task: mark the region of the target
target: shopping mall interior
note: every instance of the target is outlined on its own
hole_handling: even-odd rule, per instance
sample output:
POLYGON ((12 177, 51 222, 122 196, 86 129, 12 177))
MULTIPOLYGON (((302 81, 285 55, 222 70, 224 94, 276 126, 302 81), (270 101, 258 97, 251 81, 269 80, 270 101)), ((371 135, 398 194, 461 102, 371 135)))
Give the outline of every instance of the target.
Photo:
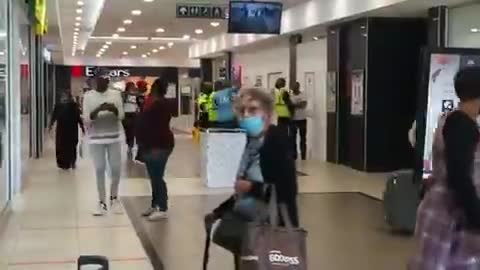
MULTIPOLYGON (((234 192, 236 170, 247 138, 243 130, 198 129, 199 102, 205 83, 228 81, 238 89, 253 88, 274 92, 279 78, 285 78, 287 87, 292 89, 297 81, 305 98, 306 140, 305 160, 296 160, 299 225, 307 232, 304 268, 290 268, 288 263, 262 269, 396 270, 405 269, 415 251, 415 237, 410 233, 397 233, 386 220, 385 190, 393 172, 409 170, 418 175, 431 171, 432 135, 438 116, 457 100, 453 90, 434 91, 436 80, 452 88, 454 74, 463 66, 480 65, 480 2, 464 0, 290 0, 250 1, 205 0, 0 0, 0 270, 77 269, 78 256, 95 255, 107 257, 112 270, 185 270, 202 268, 206 235, 203 217, 234 192), (129 82, 144 86, 147 95, 156 78, 169 82, 165 98, 175 107, 170 125, 176 143, 166 166, 165 179, 168 190, 168 217, 154 222, 141 216, 143 211, 150 204, 151 184, 146 165, 133 158, 121 133, 121 172, 119 190, 120 211, 98 216, 91 215, 98 203, 96 172, 88 137, 80 132, 75 169, 58 169, 56 135, 50 127, 52 117, 66 92, 83 110, 84 96, 94 89, 100 72, 108 70, 109 90, 123 92, 129 82), (409 131, 416 120, 417 127, 415 148, 409 141, 409 131), (236 135, 222 137, 222 132, 236 135)), ((212 243, 208 269, 234 269, 234 258, 228 251, 212 243)))

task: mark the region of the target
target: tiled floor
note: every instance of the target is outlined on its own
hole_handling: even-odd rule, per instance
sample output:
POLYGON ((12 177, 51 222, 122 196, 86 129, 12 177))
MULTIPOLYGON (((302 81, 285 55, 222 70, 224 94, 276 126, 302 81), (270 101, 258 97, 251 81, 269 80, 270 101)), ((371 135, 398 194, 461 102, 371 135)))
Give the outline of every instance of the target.
MULTIPOLYGON (((96 218, 90 215, 96 200, 95 180, 91 163, 88 158, 80 160, 76 171, 64 172, 56 169, 51 145, 43 159, 33 161, 29 164, 27 180, 22 194, 15 198, 8 223, 2 226, 0 233, 0 269, 17 270, 51 269, 58 270, 75 269, 75 260, 81 254, 99 254, 108 256, 112 262, 112 269, 134 269, 138 270, 153 269, 127 215, 112 215, 102 218, 96 218)), ((301 193, 336 192, 363 192, 374 197, 380 197, 384 184, 384 175, 369 175, 338 166, 312 162, 299 165, 299 169, 309 175, 299 179, 301 193)), ((177 140, 177 147, 166 170, 170 196, 192 195, 228 194, 230 190, 221 189, 213 190, 205 188, 199 178, 198 151, 188 138, 182 137, 177 140)), ((142 167, 130 164, 126 168, 121 185, 121 196, 149 196, 149 185, 142 167)), ((180 215, 175 208, 175 203, 171 207, 172 215, 180 215)), ((180 221, 188 223, 190 219, 186 218, 180 221)))

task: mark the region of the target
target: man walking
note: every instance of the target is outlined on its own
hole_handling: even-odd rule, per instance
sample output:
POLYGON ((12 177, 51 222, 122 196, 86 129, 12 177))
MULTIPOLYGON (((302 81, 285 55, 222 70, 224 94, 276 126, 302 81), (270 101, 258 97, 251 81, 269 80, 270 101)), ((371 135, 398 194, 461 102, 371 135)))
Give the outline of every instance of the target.
POLYGON ((294 107, 294 112, 292 124, 292 136, 294 151, 294 159, 296 160, 298 156, 297 135, 298 133, 300 136, 300 151, 302 160, 306 160, 307 154, 307 146, 306 142, 307 130, 307 115, 306 111, 307 105, 307 99, 304 93, 300 92, 300 83, 296 82, 292 90, 293 94, 291 97, 291 100, 294 107))

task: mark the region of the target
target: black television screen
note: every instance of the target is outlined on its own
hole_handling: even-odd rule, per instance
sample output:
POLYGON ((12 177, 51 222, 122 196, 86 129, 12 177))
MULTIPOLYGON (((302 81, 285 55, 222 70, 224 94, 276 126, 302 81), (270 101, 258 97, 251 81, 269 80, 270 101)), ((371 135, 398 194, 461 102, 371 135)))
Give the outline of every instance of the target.
POLYGON ((230 33, 251 34, 280 34, 281 22, 283 7, 282 3, 274 2, 261 2, 231 1, 230 2, 229 24, 228 31, 230 33))

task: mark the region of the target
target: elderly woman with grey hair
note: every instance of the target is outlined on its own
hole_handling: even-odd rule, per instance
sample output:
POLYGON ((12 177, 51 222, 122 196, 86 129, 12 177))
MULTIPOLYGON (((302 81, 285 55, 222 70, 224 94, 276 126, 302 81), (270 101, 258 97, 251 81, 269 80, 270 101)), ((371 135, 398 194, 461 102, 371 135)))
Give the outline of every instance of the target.
MULTIPOLYGON (((237 180, 235 184, 235 194, 205 217, 207 227, 216 220, 221 219, 223 214, 232 210, 238 197, 250 196, 259 200, 268 200, 268 196, 264 193, 265 185, 270 185, 275 187, 278 203, 287 206, 289 216, 294 226, 299 224, 296 198, 297 194, 297 180, 295 162, 289 153, 291 149, 288 137, 284 130, 272 124, 274 113, 274 102, 272 96, 263 90, 253 88, 251 89, 242 89, 237 97, 235 109, 240 127, 246 131, 248 138, 248 142, 237 175, 237 180)), ((236 258, 235 263, 238 268, 238 254, 234 254, 236 258)))

